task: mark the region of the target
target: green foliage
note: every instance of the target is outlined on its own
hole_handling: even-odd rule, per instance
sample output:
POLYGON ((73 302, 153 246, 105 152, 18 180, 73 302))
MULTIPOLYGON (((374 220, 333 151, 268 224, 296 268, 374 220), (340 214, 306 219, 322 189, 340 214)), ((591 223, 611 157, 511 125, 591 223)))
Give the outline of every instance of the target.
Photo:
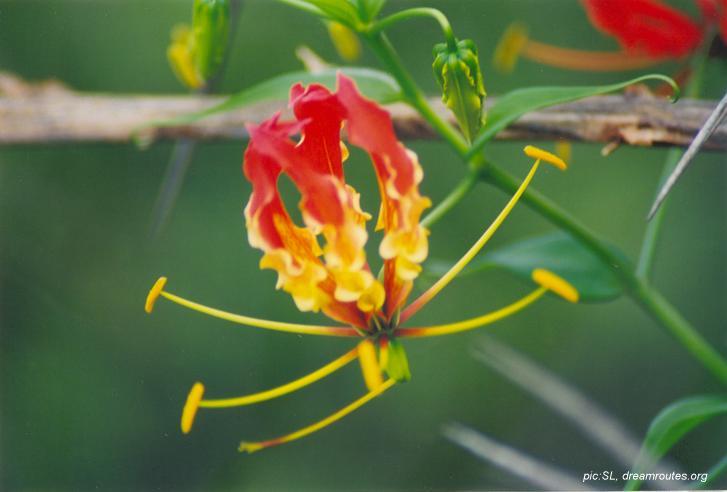
POLYGON ((447 43, 435 44, 434 51, 435 59, 433 65, 434 74, 442 90, 442 100, 454 114, 464 135, 469 142, 477 135, 483 123, 483 107, 486 94, 479 62, 477 48, 472 40, 462 40, 457 42, 457 49, 453 51, 447 43))
POLYGON ((672 102, 676 101, 679 96, 679 88, 675 81, 669 77, 658 74, 648 74, 620 83, 598 86, 562 87, 532 87, 513 91, 499 98, 489 111, 487 124, 483 131, 476 138, 470 150, 470 155, 473 155, 481 150, 484 145, 498 133, 525 113, 546 107, 574 101, 588 97, 621 90, 630 85, 650 80, 660 80, 669 84, 673 89, 672 102))
MULTIPOLYGON (((622 288, 618 279, 611 269, 589 250, 565 232, 557 232, 514 243, 508 246, 484 254, 480 259, 475 261, 464 271, 462 275, 477 273, 492 268, 502 268, 530 282, 533 270, 543 268, 551 271, 566 280, 578 290, 581 302, 604 302, 622 295, 622 288)), ((433 261, 427 264, 427 270, 433 274, 441 274, 447 271, 451 264, 439 261, 433 261)))
MULTIPOLYGON (((631 472, 636 473, 645 473, 662 457, 691 430, 715 416, 727 414, 727 395, 702 395, 680 400, 671 404, 662 410, 653 420, 648 430, 638 458, 631 472)), ((636 490, 643 480, 631 480, 625 485, 625 490, 636 490)))
POLYGON ((355 80, 362 93, 368 97, 382 103, 391 103, 401 99, 399 86, 388 74, 374 69, 348 67, 346 68, 334 68, 315 73, 303 71, 293 72, 279 75, 257 84, 231 96, 223 102, 205 110, 180 116, 172 119, 153 122, 141 128, 174 126, 192 123, 214 115, 242 108, 260 102, 274 100, 286 100, 291 86, 296 83, 308 84, 313 83, 320 83, 332 89, 335 88, 337 74, 339 71, 355 80))

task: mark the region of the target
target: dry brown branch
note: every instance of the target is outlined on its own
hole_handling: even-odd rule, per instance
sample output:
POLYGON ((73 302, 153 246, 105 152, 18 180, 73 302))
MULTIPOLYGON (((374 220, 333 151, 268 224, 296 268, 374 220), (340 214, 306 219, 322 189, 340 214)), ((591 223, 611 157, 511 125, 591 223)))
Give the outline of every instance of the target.
MULTIPOLYGON (((165 119, 204 109, 221 102, 224 98, 216 96, 170 96, 87 94, 74 92, 58 84, 46 83, 34 87, 7 77, 0 80, 0 145, 97 142, 128 143, 135 128, 154 120, 165 119)), ((558 139, 605 143, 619 142, 639 146, 661 145, 684 146, 690 142, 715 105, 712 101, 682 100, 676 104, 660 99, 635 95, 596 97, 531 113, 523 117, 498 135, 498 139, 515 140, 549 140, 558 139)), ((200 140, 240 139, 245 137, 244 123, 263 120, 285 104, 261 104, 215 116, 192 125, 157 129, 152 136, 157 139, 174 139, 182 137, 200 140)), ((435 137, 429 127, 413 110, 402 104, 389 106, 399 135, 405 139, 426 139, 435 137)), ((706 149, 727 150, 727 124, 723 124, 711 138, 706 149)), ((449 114, 438 100, 432 100, 435 106, 444 116, 449 114)))

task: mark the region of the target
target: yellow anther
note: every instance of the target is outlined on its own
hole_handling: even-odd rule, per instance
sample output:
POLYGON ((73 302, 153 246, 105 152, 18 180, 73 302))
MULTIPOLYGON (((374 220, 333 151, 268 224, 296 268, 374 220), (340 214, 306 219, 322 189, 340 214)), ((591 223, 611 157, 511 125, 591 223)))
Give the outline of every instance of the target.
POLYGON ((167 281, 167 277, 160 277, 155 283, 148 293, 145 304, 145 309, 146 313, 151 313, 153 310, 156 301, 161 294, 165 286, 167 281))
POLYGON ((507 29, 500 40, 495 50, 493 58, 493 63, 496 69, 506 73, 512 72, 523 50, 526 46, 528 42, 528 37, 527 28, 522 23, 513 23, 507 29))
POLYGON ((350 62, 357 60, 360 56, 361 48, 360 42, 357 36, 352 30, 340 23, 336 22, 328 22, 327 25, 330 37, 336 50, 341 58, 350 62))
POLYGON ((249 455, 264 448, 263 444, 252 442, 241 442, 238 448, 238 452, 247 452, 249 455))
POLYGON ((194 422, 195 417, 204 394, 204 387, 202 383, 196 382, 190 391, 183 409, 181 420, 181 429, 184 434, 188 434, 190 431, 194 422))
POLYGON ((561 158, 554 154, 534 146, 529 145, 524 148, 524 152, 526 155, 535 159, 544 161, 549 163, 561 170, 567 170, 567 164, 561 158))
POLYGON ((365 383, 370 392, 379 388, 383 384, 383 380, 381 370, 377 357, 375 345, 370 339, 363 339, 358 345, 358 354, 362 372, 365 383))
POLYGON ((532 273, 532 277, 533 281, 570 302, 575 303, 579 302, 579 293, 575 287, 563 278, 548 270, 540 268, 542 269, 535 269, 532 273))

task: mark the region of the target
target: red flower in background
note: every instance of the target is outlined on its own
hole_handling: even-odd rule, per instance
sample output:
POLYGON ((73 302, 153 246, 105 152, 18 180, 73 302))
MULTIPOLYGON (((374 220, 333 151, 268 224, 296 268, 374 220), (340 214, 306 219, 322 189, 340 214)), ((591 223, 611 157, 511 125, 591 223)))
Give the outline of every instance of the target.
POLYGON ((688 15, 657 0, 581 0, 590 20, 597 28, 608 34, 614 36, 627 52, 646 55, 656 58, 679 58, 687 55, 697 49, 702 42, 705 33, 712 24, 718 22, 721 27, 723 37, 727 37, 727 16, 725 12, 727 0, 696 0, 704 16, 701 23, 694 20, 688 15))
POLYGON ((545 43, 529 39, 527 29, 523 25, 513 24, 505 33, 495 53, 494 65, 504 71, 511 71, 520 55, 538 63, 567 69, 593 71, 615 71, 641 69, 671 59, 682 58, 696 51, 715 27, 720 31, 722 39, 727 43, 727 0, 694 0, 701 11, 701 19, 696 20, 685 13, 658 0, 581 0, 591 23, 601 31, 616 38, 622 49, 618 51, 591 51, 553 46, 545 43))

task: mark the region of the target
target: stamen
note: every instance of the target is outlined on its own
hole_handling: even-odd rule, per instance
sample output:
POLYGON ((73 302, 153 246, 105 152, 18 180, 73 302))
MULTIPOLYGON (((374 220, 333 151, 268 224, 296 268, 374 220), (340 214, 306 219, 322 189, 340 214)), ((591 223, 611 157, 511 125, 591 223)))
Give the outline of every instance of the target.
POLYGON ((394 333, 398 337, 419 338, 446 335, 457 333, 474 329, 493 323, 516 313, 524 309, 542 297, 549 290, 545 287, 540 287, 521 299, 505 307, 490 313, 474 318, 453 323, 428 327, 410 328, 403 328, 399 329, 394 333))
POLYGON ((248 326, 291 333, 313 335, 345 337, 359 337, 357 331, 352 328, 310 325, 282 322, 260 319, 231 313, 203 305, 183 298, 162 290, 166 282, 166 278, 162 277, 153 286, 147 298, 145 309, 149 314, 157 298, 161 296, 177 304, 213 317, 248 326))
POLYGON ((361 341, 358 345, 358 357, 360 362, 361 368, 365 383, 369 391, 377 390, 383 383, 380 364, 377 358, 375 344, 368 338, 361 341))
POLYGON ((181 429, 184 434, 188 434, 191 430, 198 409, 204 393, 204 387, 202 383, 196 382, 190 391, 183 409, 181 420, 181 429))
POLYGON ((361 407, 393 386, 397 382, 392 379, 389 379, 376 389, 371 391, 362 397, 335 413, 316 423, 289 434, 271 440, 256 442, 242 442, 239 447, 240 452, 252 453, 262 449, 286 443, 302 438, 328 426, 339 420, 361 407))
POLYGON ((494 52, 493 63, 496 69, 506 73, 512 72, 520 56, 540 64, 564 69, 597 72, 609 72, 641 69, 656 65, 665 61, 663 57, 644 56, 620 51, 592 51, 564 48, 532 40, 528 36, 527 27, 519 23, 515 23, 509 26, 501 38, 494 52))
POLYGON ((542 160, 554 165, 560 169, 565 169, 566 165, 562 160, 553 154, 532 146, 526 146, 524 152, 529 156, 537 159, 530 171, 518 189, 500 213, 479 239, 461 259, 433 285, 402 312, 401 322, 405 321, 417 312, 433 298, 456 277, 479 252, 499 228, 517 203, 531 182, 542 160))
POLYGON ((665 62, 663 58, 638 55, 621 51, 606 52, 581 50, 558 47, 535 41, 529 40, 524 44, 520 53, 521 56, 537 63, 559 68, 593 72, 611 72, 643 69, 665 62))
POLYGON ((532 273, 532 280, 566 300, 573 303, 577 303, 579 300, 579 293, 574 286, 561 277, 550 271, 545 269, 535 269, 532 273))
POLYGON ((354 348, 335 360, 315 371, 303 377, 278 387, 257 393, 239 397, 223 399, 200 400, 199 407, 206 408, 225 408, 249 405, 276 398, 293 392, 312 384, 342 368, 356 358, 358 354, 358 348, 354 348))

